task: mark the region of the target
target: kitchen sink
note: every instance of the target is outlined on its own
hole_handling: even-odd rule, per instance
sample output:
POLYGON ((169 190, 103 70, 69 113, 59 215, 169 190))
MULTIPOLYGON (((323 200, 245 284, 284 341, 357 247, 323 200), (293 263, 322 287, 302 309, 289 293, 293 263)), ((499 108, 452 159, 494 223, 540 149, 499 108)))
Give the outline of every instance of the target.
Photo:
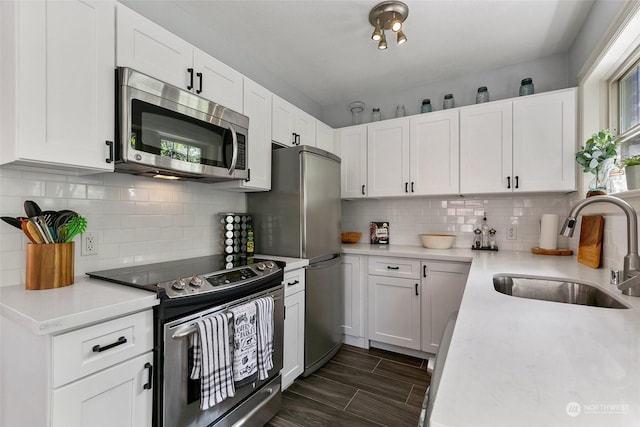
POLYGON ((523 276, 502 274, 493 276, 494 287, 496 291, 506 295, 522 298, 564 303, 616 309, 625 309, 629 307, 597 287, 585 283, 560 279, 553 279, 529 276, 523 276))

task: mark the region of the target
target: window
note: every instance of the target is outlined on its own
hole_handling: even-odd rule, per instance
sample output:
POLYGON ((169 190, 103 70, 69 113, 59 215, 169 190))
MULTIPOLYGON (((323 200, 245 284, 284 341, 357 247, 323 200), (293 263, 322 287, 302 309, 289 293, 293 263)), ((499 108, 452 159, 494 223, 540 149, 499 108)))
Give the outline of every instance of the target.
POLYGON ((640 124, 640 65, 636 64, 619 80, 619 97, 620 103, 619 107, 620 131, 620 135, 631 131, 640 124))

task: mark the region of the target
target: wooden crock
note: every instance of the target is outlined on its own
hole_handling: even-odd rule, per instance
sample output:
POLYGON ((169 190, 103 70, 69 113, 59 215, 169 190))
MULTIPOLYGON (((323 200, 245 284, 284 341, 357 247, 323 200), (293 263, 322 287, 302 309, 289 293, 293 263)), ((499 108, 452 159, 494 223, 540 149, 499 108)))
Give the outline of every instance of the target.
POLYGON ((31 243, 27 244, 26 275, 26 289, 31 290, 37 290, 57 288, 67 286, 74 283, 74 242, 67 243, 43 244, 37 244, 31 243))

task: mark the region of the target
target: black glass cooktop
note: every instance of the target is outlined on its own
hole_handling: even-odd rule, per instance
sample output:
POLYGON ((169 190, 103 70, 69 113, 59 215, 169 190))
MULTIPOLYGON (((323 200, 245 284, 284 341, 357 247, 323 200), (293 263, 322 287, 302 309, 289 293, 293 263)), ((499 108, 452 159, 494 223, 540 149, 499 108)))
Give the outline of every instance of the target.
POLYGON ((158 292, 158 283, 171 281, 181 278, 220 272, 258 263, 268 260, 251 257, 243 257, 236 255, 211 255, 201 257, 120 268, 86 273, 91 277, 158 292))

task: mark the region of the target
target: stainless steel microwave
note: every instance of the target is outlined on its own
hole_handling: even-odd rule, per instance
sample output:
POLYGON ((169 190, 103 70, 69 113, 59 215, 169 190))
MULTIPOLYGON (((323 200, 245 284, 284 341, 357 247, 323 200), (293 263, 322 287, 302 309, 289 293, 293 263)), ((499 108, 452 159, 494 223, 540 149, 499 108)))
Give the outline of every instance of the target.
POLYGON ((184 179, 202 182, 216 182, 232 180, 246 180, 250 177, 247 165, 249 118, 218 104, 129 68, 118 67, 116 71, 116 140, 114 152, 116 172, 121 172, 167 179, 184 179))

